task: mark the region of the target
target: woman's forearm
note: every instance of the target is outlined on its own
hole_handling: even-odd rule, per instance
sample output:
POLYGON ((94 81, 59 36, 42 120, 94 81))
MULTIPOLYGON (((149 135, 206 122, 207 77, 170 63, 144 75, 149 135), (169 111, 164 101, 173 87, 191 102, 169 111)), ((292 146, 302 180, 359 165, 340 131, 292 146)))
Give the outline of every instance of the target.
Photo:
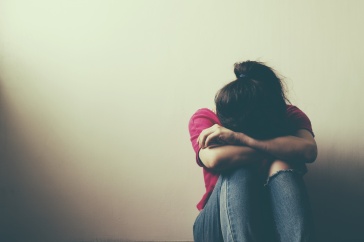
POLYGON ((233 131, 216 124, 211 127, 203 130, 198 138, 198 141, 200 148, 204 149, 212 145, 220 143, 228 145, 247 146, 254 150, 262 152, 271 156, 275 159, 283 160, 287 162, 305 162, 309 163, 314 161, 317 156, 317 147, 313 135, 305 129, 297 130, 292 136, 285 136, 264 140, 255 139, 243 133, 233 131))
POLYGON ((203 164, 208 168, 216 170, 223 170, 230 169, 242 166, 242 165, 257 164, 261 163, 263 160, 267 159, 267 155, 262 152, 247 146, 223 145, 225 146, 212 146, 200 149, 199 153, 199 157, 203 164))
POLYGON ((293 136, 284 136, 266 140, 258 140, 241 133, 237 133, 237 138, 239 142, 257 150, 262 151, 278 159, 283 160, 289 162, 304 162, 308 163, 312 162, 316 159, 317 155, 317 148, 316 143, 314 139, 311 134, 306 130, 300 130, 293 136))

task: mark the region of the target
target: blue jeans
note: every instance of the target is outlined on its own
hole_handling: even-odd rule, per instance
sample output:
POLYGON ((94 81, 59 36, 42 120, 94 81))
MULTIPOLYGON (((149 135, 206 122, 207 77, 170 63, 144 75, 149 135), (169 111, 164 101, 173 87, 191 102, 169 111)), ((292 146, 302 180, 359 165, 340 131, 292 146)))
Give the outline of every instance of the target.
POLYGON ((282 170, 270 177, 266 185, 263 185, 263 181, 256 168, 252 167, 244 167, 221 174, 215 187, 207 203, 204 208, 197 217, 193 227, 194 242, 270 242, 274 241, 287 242, 313 242, 313 224, 308 197, 302 176, 293 170, 282 170))

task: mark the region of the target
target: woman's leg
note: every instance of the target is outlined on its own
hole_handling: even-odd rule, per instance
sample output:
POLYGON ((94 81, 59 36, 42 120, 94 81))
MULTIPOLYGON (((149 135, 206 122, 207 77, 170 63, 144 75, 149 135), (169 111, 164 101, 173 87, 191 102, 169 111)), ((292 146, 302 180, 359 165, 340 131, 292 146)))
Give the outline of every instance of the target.
POLYGON ((193 230, 195 242, 228 242, 232 241, 237 242, 249 242, 262 241, 260 238, 265 232, 260 223, 261 208, 263 187, 256 167, 244 167, 228 172, 221 175, 206 205, 196 219, 193 230))
POLYGON ((222 177, 220 176, 210 197, 207 203, 204 208, 197 217, 193 226, 193 233, 195 242, 224 242, 221 232, 220 213, 220 193, 222 181, 222 177))
POLYGON ((313 242, 313 222, 310 208, 308 195, 305 186, 302 175, 291 169, 289 165, 281 161, 277 161, 272 163, 268 181, 266 185, 270 199, 273 217, 275 225, 278 241, 287 242, 313 242))
POLYGON ((262 241, 262 237, 265 231, 262 225, 262 215, 263 189, 261 180, 256 167, 244 167, 239 169, 223 174, 220 197, 220 213, 222 234, 225 242, 251 242, 262 241))

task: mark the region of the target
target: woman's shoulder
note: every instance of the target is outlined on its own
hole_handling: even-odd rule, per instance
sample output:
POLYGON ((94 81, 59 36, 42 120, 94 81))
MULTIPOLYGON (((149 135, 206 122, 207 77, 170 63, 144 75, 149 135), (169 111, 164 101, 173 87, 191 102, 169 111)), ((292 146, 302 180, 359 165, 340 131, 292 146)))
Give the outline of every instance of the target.
POLYGON ((287 112, 290 112, 299 111, 297 110, 301 111, 297 106, 290 104, 286 104, 287 112))
POLYGON ((195 112, 193 115, 193 116, 196 115, 207 115, 216 116, 215 111, 214 113, 213 109, 205 108, 201 108, 196 111, 195 112))
POLYGON ((306 114, 300 109, 296 106, 292 105, 287 105, 287 118, 290 125, 293 130, 304 129, 305 129, 311 132, 314 137, 313 129, 312 131, 312 125, 310 120, 306 114))
POLYGON ((287 110, 287 117, 290 118, 296 117, 296 118, 300 117, 309 119, 308 118, 307 115, 300 109, 296 106, 291 104, 287 104, 286 106, 287 110))
POLYGON ((220 124, 219 120, 216 114, 212 109, 206 108, 201 108, 196 111, 195 112, 191 117, 190 121, 195 122, 193 121, 200 120, 208 120, 211 122, 220 124))

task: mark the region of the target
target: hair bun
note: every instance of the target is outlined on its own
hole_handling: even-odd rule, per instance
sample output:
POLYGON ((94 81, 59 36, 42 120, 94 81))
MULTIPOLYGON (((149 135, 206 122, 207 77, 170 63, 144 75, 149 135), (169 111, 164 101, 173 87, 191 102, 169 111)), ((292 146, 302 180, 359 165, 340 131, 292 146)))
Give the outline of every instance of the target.
POLYGON ((254 62, 250 61, 247 61, 243 62, 238 62, 234 64, 234 72, 236 76, 237 79, 242 78, 247 76, 248 74, 249 76, 249 72, 254 64, 254 62))

